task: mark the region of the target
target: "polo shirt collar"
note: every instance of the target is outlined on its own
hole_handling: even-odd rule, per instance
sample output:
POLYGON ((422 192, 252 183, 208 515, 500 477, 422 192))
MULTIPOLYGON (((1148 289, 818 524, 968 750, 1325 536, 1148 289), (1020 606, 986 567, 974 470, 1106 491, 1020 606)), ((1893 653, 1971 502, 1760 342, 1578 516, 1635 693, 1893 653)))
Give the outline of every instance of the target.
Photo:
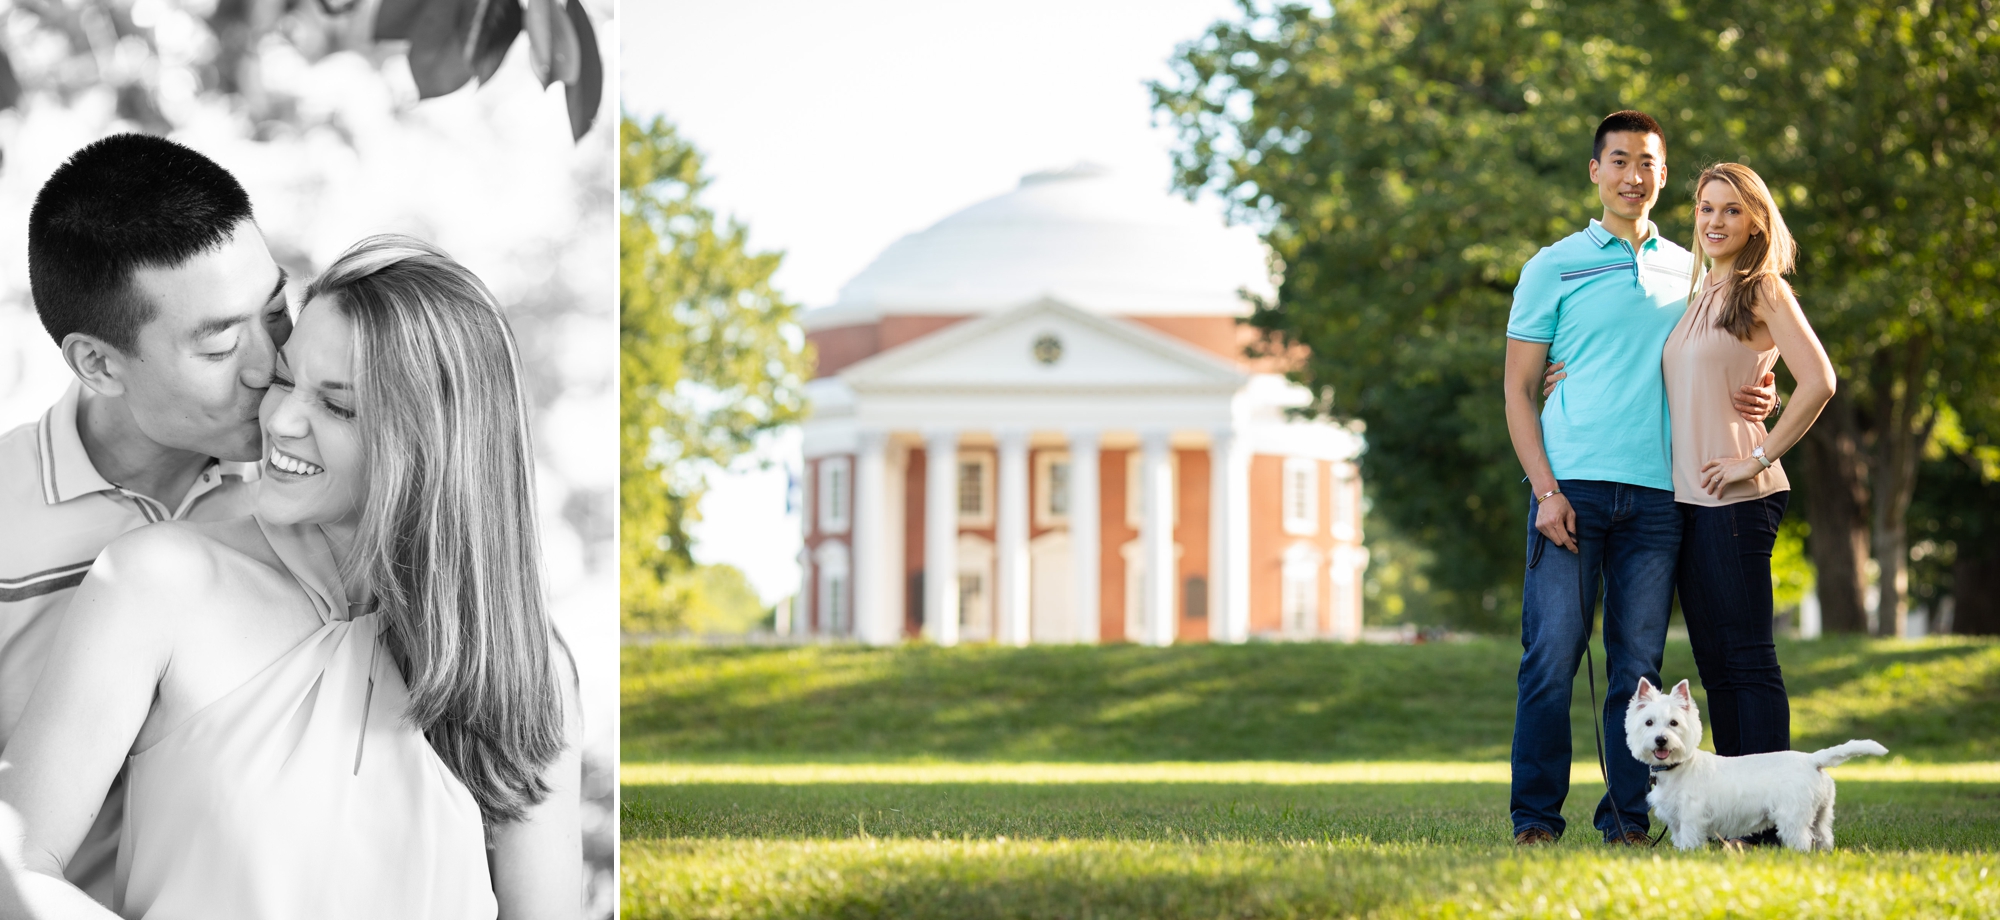
MULTIPOLYGON (((62 397, 38 420, 37 431, 42 491, 45 504, 54 505, 99 492, 124 493, 122 489, 102 477, 90 459, 81 439, 78 424, 78 414, 81 386, 79 381, 72 380, 62 397)), ((218 478, 231 477, 244 481, 255 481, 260 471, 256 462, 226 462, 210 459, 209 468, 218 478)), ((189 500, 209 490, 199 482, 190 492, 189 500)))
POLYGON ((46 504, 54 505, 86 495, 106 491, 117 491, 117 487, 102 477, 92 463, 82 442, 78 428, 78 412, 81 384, 73 379, 61 399, 45 413, 39 422, 37 431, 43 495, 46 504))
MULTIPOLYGON (((1608 247, 1619 238, 1604 228, 1600 219, 1592 218, 1589 222, 1586 232, 1598 248, 1608 247)), ((1660 237, 1656 225, 1648 219, 1642 226, 1644 233, 1640 244, 1641 248, 1656 248, 1660 237)))

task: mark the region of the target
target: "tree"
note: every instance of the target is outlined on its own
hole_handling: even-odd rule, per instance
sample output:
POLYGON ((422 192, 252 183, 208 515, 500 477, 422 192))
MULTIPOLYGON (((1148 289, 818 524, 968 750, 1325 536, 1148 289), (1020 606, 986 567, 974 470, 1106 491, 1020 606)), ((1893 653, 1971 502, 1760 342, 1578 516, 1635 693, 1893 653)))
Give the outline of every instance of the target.
MULTIPOLYGON (((392 48, 407 50, 408 65, 423 100, 449 93, 476 79, 482 85, 497 72, 508 52, 525 32, 530 66, 544 87, 562 82, 573 139, 583 138, 601 106, 604 76, 601 54, 591 18, 577 0, 381 0, 369 22, 352 15, 361 0, 217 0, 202 22, 212 34, 211 58, 201 70, 202 91, 243 97, 249 116, 260 121, 289 116, 285 100, 265 97, 256 66, 261 42, 269 35, 283 36, 311 58, 340 50, 358 50, 381 58, 392 48)), ((18 0, 10 10, 0 11, 0 26, 17 15, 33 30, 59 37, 75 67, 52 68, 41 85, 21 81, 6 48, 0 48, 0 111, 15 105, 25 92, 39 89, 66 96, 92 85, 114 86, 120 116, 148 130, 164 133, 172 128, 157 98, 160 88, 151 68, 138 66, 113 50, 132 42, 157 55, 155 26, 128 0, 89 0, 80 4, 46 0, 18 0)))
POLYGON ((621 523, 621 595, 627 618, 659 630, 690 627, 694 562, 687 527, 697 519, 707 475, 751 451, 759 434, 799 420, 811 360, 795 318, 797 309, 770 286, 781 255, 749 251, 746 228, 733 221, 721 222, 697 200, 707 183, 699 153, 661 117, 642 125, 628 117, 621 121, 620 167, 621 523))
POLYGON ((1160 108, 1180 130, 1179 183, 1220 191, 1241 218, 1270 225, 1267 239, 1285 266, 1277 301, 1259 305, 1250 321, 1282 342, 1311 349, 1297 379, 1329 395, 1330 410, 1366 421, 1369 447, 1361 460, 1377 514, 1441 561, 1428 572, 1433 584, 1450 593, 1459 621, 1497 626, 1519 592, 1526 492, 1508 440, 1501 403, 1505 321, 1520 266, 1541 247, 1580 227, 1599 208, 1584 169, 1595 121, 1649 81, 1644 54, 1610 41, 1576 41, 1525 2, 1336 3, 1331 18, 1292 4, 1262 11, 1246 2, 1243 21, 1220 23, 1178 53, 1176 81, 1153 88, 1160 108))
POLYGON ((1286 271, 1276 302, 1259 306, 1251 322, 1313 353, 1296 377, 1331 393, 1326 407, 1365 420, 1371 445, 1363 463, 1381 516, 1444 559, 1432 578, 1467 602, 1476 592, 1490 599, 1518 582, 1524 499, 1503 423, 1499 382, 1505 318, 1520 265, 1537 249, 1580 227, 1599 207, 1584 176, 1588 138, 1603 113, 1634 106, 1658 115, 1669 131, 1670 184, 1654 217, 1671 238, 1688 239, 1687 189, 1671 181, 1717 159, 1750 162, 1773 184, 1805 249, 1797 289, 1835 358, 1843 386, 1799 464, 1828 627, 1859 628, 1862 562, 1872 553, 1883 570, 1881 610, 1900 611, 1905 513, 1920 449, 1939 404, 1993 401, 1995 200, 1992 125, 2000 121, 1995 28, 1973 0, 1907 9, 1872 3, 1662 2, 1642 10, 1541 0, 1334 2, 1326 12, 1295 4, 1264 8, 1246 0, 1241 21, 1220 23, 1176 55, 1176 79, 1154 87, 1158 108, 1180 130, 1179 184, 1222 192, 1241 217, 1265 223, 1286 271))

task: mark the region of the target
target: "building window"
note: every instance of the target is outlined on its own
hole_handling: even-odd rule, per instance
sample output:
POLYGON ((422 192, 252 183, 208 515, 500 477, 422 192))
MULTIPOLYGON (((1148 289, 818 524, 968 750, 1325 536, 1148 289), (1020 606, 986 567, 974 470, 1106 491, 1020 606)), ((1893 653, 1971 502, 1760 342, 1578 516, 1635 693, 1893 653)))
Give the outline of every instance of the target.
POLYGON ((956 490, 959 525, 969 527, 989 527, 993 525, 994 462, 991 454, 972 454, 960 453, 958 459, 958 470, 956 478, 956 490))
POLYGON ((1206 619, 1208 614, 1209 590, 1207 579, 1199 574, 1185 579, 1183 587, 1183 617, 1187 619, 1206 619))
POLYGON ((961 535, 958 542, 959 636, 962 641, 985 641, 994 638, 994 619, 993 576, 996 553, 993 543, 975 535, 961 535))
POLYGON ((1360 484, 1353 464, 1341 463, 1334 466, 1331 534, 1338 540, 1350 542, 1358 541, 1360 535, 1359 504, 1360 484))
POLYGON ((1301 637, 1316 635, 1320 632, 1318 610, 1320 571, 1319 553, 1309 544, 1299 543, 1290 547, 1285 553, 1282 568, 1281 610, 1284 633, 1289 636, 1301 637))
POLYGON ((1068 453, 1060 452, 1040 452, 1035 457, 1035 526, 1042 528, 1065 527, 1069 524, 1070 502, 1070 477, 1071 467, 1068 453))
POLYGON ((1316 531, 1318 498, 1317 493, 1318 461, 1308 458, 1287 458, 1283 465, 1283 529, 1287 534, 1310 535, 1316 531))
MULTIPOLYGON (((1128 527, 1139 529, 1143 516, 1143 451, 1134 450, 1127 453, 1126 473, 1126 522, 1128 527)), ((1177 485, 1179 480, 1179 451, 1169 451, 1168 502, 1172 524, 1178 525, 1177 485)))
POLYGON ((819 489, 819 533, 845 533, 850 529, 852 500, 851 459, 845 456, 824 458, 820 462, 819 489))
POLYGON ((853 634, 851 601, 849 596, 850 584, 850 558, 847 546, 842 541, 828 541, 821 544, 815 552, 815 568, 818 572, 818 595, 815 605, 822 634, 832 636, 848 636, 853 634))

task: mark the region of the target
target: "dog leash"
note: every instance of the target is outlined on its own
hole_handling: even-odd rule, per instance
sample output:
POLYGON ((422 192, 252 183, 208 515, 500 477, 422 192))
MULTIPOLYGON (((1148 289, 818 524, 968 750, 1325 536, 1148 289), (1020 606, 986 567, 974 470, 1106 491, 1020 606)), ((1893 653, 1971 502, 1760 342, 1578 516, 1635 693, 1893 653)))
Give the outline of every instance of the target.
MULTIPOLYGON (((1618 821, 1618 841, 1632 836, 1632 829, 1618 808, 1618 796, 1612 795, 1612 775, 1608 760, 1604 760, 1604 708, 1598 704, 1598 659, 1590 647, 1590 635, 1596 622, 1596 594, 1588 594, 1584 585, 1584 544, 1579 539, 1576 543, 1576 609, 1584 621, 1584 676, 1590 680, 1590 738, 1598 747, 1598 778, 1604 779, 1604 799, 1612 805, 1612 820, 1618 821), (1593 599, 1586 603, 1586 595, 1593 599)), ((1539 533, 1540 539, 1527 568, 1532 568, 1542 561, 1542 548, 1548 544, 1548 537, 1539 533)), ((1660 838, 1666 837, 1666 828, 1660 828, 1660 835, 1650 839, 1646 846, 1660 846, 1660 838)), ((1607 671, 1604 680, 1611 680, 1607 671)))

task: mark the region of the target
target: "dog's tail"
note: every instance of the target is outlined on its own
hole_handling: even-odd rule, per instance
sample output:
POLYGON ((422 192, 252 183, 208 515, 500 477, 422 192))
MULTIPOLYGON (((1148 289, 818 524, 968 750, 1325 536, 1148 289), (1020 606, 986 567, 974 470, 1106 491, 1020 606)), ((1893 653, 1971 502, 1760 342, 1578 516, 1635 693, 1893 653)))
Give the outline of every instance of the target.
POLYGON ((1809 755, 1811 761, 1816 768, 1824 768, 1839 765, 1852 757, 1864 755, 1884 755, 1888 752, 1885 747, 1872 740, 1852 740, 1846 743, 1817 751, 1809 755))

